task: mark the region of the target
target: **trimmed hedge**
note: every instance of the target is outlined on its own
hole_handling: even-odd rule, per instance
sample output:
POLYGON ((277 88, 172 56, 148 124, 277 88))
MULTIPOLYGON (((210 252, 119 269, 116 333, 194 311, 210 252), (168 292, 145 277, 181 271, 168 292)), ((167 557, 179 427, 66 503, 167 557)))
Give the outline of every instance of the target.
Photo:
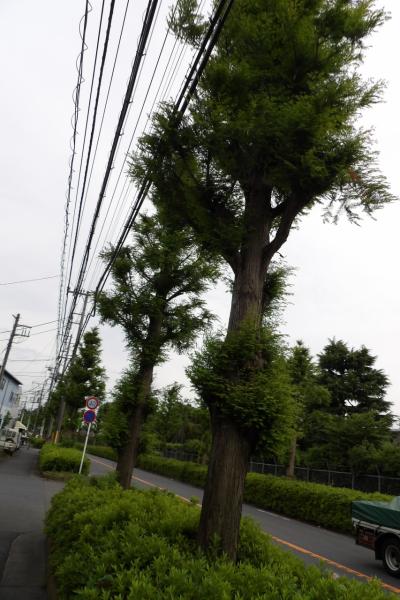
POLYGON ((108 446, 92 445, 88 445, 87 448, 87 452, 93 455, 97 456, 111 460, 117 460, 117 451, 112 448, 108 446))
MULTIPOLYGON (((87 453, 104 458, 115 461, 117 460, 117 451, 109 446, 101 445, 95 445, 87 444, 87 453)), ((83 449, 84 444, 80 442, 75 442, 74 447, 79 449, 83 449)))
POLYGON ((152 455, 139 455, 137 463, 137 466, 142 469, 185 482, 198 487, 204 487, 206 479, 207 470, 206 466, 197 464, 192 462, 188 462, 165 458, 160 456, 152 455))
POLYGON ((238 563, 234 564, 212 552, 208 558, 198 550, 195 542, 200 511, 167 493, 132 490, 124 491, 107 477, 91 481, 74 478, 66 485, 64 491, 54 497, 46 522, 46 532, 51 540, 50 564, 55 578, 59 599, 104 600, 116 599, 165 600, 264 600, 384 600, 394 596, 383 591, 378 582, 366 584, 343 578, 335 579, 320 566, 306 567, 301 560, 287 553, 272 543, 250 519, 242 519, 238 563))
MULTIPOLYGON (((39 467, 42 472, 47 472, 54 471, 63 473, 64 472, 69 472, 78 473, 82 455, 81 451, 71 448, 63 448, 59 446, 51 444, 45 444, 42 448, 39 455, 39 467)), ((90 461, 85 457, 82 470, 82 474, 89 474, 90 461)))
MULTIPOLYGON (((376 493, 368 494, 355 490, 344 488, 337 488, 319 484, 303 482, 274 476, 249 473, 246 479, 244 501, 264 509, 340 532, 347 533, 352 533, 351 513, 351 501, 356 500, 379 500, 390 501, 393 497, 376 493)), ((206 466, 155 456, 140 455, 138 462, 138 467, 200 487, 204 487, 207 470, 206 466)))

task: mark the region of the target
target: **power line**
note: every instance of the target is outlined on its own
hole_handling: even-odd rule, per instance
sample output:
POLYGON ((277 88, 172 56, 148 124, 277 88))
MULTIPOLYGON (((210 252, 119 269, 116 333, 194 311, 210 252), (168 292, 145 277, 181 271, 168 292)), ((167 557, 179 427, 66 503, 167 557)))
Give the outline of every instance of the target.
MULTIPOLYGON (((54 328, 52 329, 43 331, 35 333, 32 334, 28 336, 29 338, 36 335, 41 335, 41 334, 50 332, 58 330, 56 329, 58 328, 54 328)), ((5 339, 1 339, 0 342, 8 340, 7 339, 6 337, 5 339)))
POLYGON ((46 362, 52 360, 51 356, 50 358, 36 359, 9 359, 8 363, 9 362, 46 362))
MULTIPOLYGON (((188 75, 173 109, 172 113, 175 119, 176 126, 178 126, 183 117, 213 50, 223 27, 232 7, 234 0, 220 0, 201 45, 192 64, 188 75)), ((124 243, 146 197, 152 184, 146 176, 138 193, 127 220, 124 225, 119 239, 98 283, 94 295, 96 296, 103 289, 113 264, 124 243)))
MULTIPOLYGON (((175 49, 179 40, 175 37, 174 43, 166 64, 150 109, 148 112, 146 122, 143 128, 143 132, 145 132, 157 101, 163 101, 174 82, 180 68, 182 62, 187 50, 187 45, 183 45, 174 58, 175 49), (160 91, 164 83, 164 87, 160 99, 160 91)), ((95 252, 100 242, 101 235, 105 226, 120 179, 134 140, 135 134, 139 124, 145 105, 150 90, 170 31, 168 26, 152 75, 150 82, 148 85, 145 97, 130 140, 129 145, 120 169, 117 181, 114 187, 109 205, 88 267, 89 270, 95 257, 95 252)), ((133 183, 126 174, 124 183, 106 233, 101 244, 102 248, 105 248, 106 240, 112 237, 125 205, 131 188, 133 183)), ((102 260, 98 257, 93 271, 89 286, 89 289, 93 286, 102 260)), ((196 17, 201 11, 205 0, 201 0, 196 17)), ((122 223, 124 223, 129 215, 131 209, 128 209, 122 223)), ((174 15, 177 7, 176 4, 172 15, 174 15)))
POLYGON ((82 40, 80 53, 78 57, 77 62, 79 61, 79 68, 77 64, 78 75, 76 87, 73 93, 74 111, 72 118, 73 133, 70 144, 72 153, 69 163, 69 171, 67 187, 65 212, 64 223, 64 235, 62 247, 60 271, 61 278, 59 294, 58 311, 59 324, 57 338, 60 344, 61 332, 63 325, 64 316, 63 303, 64 279, 64 274, 67 244, 69 225, 69 208, 71 200, 72 186, 72 182, 74 170, 74 163, 76 152, 76 142, 79 113, 80 90, 83 80, 83 63, 84 53, 87 48, 86 41, 85 43, 88 18, 88 15, 92 8, 88 0, 86 0, 85 12, 80 23, 84 22, 83 30, 82 34, 79 25, 79 30, 82 40))
MULTIPOLYGON (((129 6, 131 0, 127 0, 124 13, 121 27, 113 64, 110 78, 103 110, 101 121, 99 127, 94 154, 92 158, 92 162, 87 186, 86 187, 86 192, 82 212, 84 211, 87 200, 89 190, 96 158, 100 139, 101 135, 106 111, 108 104, 112 83, 114 78, 115 70, 120 48, 122 38, 125 27, 126 19, 129 6)), ((70 261, 71 250, 71 246, 70 248, 68 260, 68 265, 70 261)))
POLYGON ((51 279, 58 278, 61 276, 59 275, 55 275, 51 276, 43 277, 38 278, 23 280, 8 282, 4 282, 0 283, 0 286, 4 286, 18 284, 24 283, 33 282, 51 279))
MULTIPOLYGON (((50 324, 58 322, 58 320, 52 320, 54 321, 46 322, 42 323, 31 326, 28 327, 30 328, 34 328, 50 324)), ((11 332, 11 330, 6 330, 8 331, 4 331, 0 332, 0 335, 11 332)))
MULTIPOLYGON (((122 163, 107 210, 102 226, 100 230, 96 244, 93 250, 92 257, 88 266, 89 270, 94 259, 97 248, 100 242, 101 235, 104 229, 108 215, 111 209, 112 203, 126 163, 127 157, 130 151, 146 102, 155 77, 156 72, 162 56, 170 30, 170 28, 168 27, 154 68, 152 74, 149 85, 148 85, 144 99, 142 103, 134 129, 129 142, 128 148, 125 154, 125 157, 122 163)), ((123 189, 116 208, 117 209, 123 193, 128 177, 127 177, 124 183, 123 189)), ((150 36, 149 45, 151 41, 155 26, 156 19, 150 36)), ((110 226, 105 238, 106 240, 112 223, 111 221, 110 226)), ((158 8, 157 16, 157 20, 159 10, 158 8)))
POLYGON ((117 147, 130 103, 132 94, 146 46, 152 23, 157 6, 159 0, 149 0, 140 38, 136 54, 121 111, 119 117, 108 161, 93 219, 81 266, 76 288, 79 292, 82 283, 89 256, 90 249, 102 202, 104 198, 114 160, 117 147))
MULTIPOLYGON (((94 108, 92 120, 92 126, 90 136, 85 169, 81 192, 81 196, 78 211, 77 221, 74 241, 72 250, 72 254, 68 284, 69 287, 72 275, 72 270, 76 249, 83 209, 83 205, 84 199, 90 160, 96 124, 99 100, 102 83, 105 62, 107 54, 110 34, 114 11, 115 0, 111 0, 108 21, 103 50, 98 81, 94 108)), ((94 70, 96 66, 96 62, 95 61, 94 70)))
MULTIPOLYGON (((66 341, 78 297, 85 277, 89 259, 89 254, 100 209, 107 185, 125 118, 129 107, 128 89, 132 92, 135 84, 132 79, 137 77, 139 65, 145 48, 146 42, 141 46, 142 38, 149 35, 148 19, 152 12, 153 17, 157 2, 149 0, 141 36, 132 70, 127 92, 124 101, 105 174, 98 202, 94 214, 79 273, 68 320, 70 325, 65 332, 62 346, 66 341)), ((220 33, 233 4, 233 0, 221 0, 215 11, 201 45, 189 69, 189 74, 180 90, 178 98, 174 106, 173 113, 177 127, 185 112, 194 93, 217 41, 220 33)), ((117 242, 112 256, 106 266, 95 290, 95 294, 102 290, 108 277, 113 263, 118 253, 125 242, 131 228, 151 187, 150 181, 145 178, 136 196, 133 204, 128 214, 117 242)), ((169 78, 175 77, 176 70, 181 58, 180 54, 171 74, 169 78)), ((92 314, 89 313, 81 330, 81 336, 92 314)), ((170 85, 163 90, 168 91, 170 85)))
MULTIPOLYGON (((140 67, 145 51, 147 42, 158 3, 158 0, 149 0, 147 7, 139 41, 128 84, 113 140, 99 196, 93 217, 77 281, 75 288, 67 325, 64 332, 64 341, 67 337, 71 326, 72 317, 82 286, 89 257, 90 250, 97 222, 109 179, 118 145, 120 140, 122 130, 131 101, 132 94, 138 75, 140 67)), ((60 351, 63 345, 63 341, 60 346, 60 351)))

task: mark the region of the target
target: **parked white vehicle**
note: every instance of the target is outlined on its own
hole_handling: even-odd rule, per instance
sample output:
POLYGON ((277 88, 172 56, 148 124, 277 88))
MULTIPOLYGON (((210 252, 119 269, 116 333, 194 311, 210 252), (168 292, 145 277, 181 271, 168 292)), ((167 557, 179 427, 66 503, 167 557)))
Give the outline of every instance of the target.
POLYGON ((0 449, 2 449, 6 452, 12 455, 14 452, 20 448, 22 440, 22 435, 19 429, 7 427, 0 430, 0 449))

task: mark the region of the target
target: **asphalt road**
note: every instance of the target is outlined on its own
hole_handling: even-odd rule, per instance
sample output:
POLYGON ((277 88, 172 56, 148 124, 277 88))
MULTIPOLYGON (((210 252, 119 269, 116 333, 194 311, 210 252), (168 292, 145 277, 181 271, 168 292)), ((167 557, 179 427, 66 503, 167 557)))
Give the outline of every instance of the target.
POLYGON ((63 487, 63 483, 42 479, 37 473, 38 450, 22 448, 11 457, 0 452, 0 600, 46 600, 46 542, 43 530, 44 517, 50 503, 51 497, 63 487))
MULTIPOLYGON (((400 594, 400 579, 395 578, 386 573, 380 561, 375 561, 374 553, 368 549, 356 546, 352 537, 336 533, 270 512, 262 510, 247 504, 243 504, 243 514, 251 517, 260 524, 262 530, 269 534, 276 543, 287 550, 294 553, 308 564, 314 564, 323 561, 327 569, 340 576, 344 575, 366 581, 374 577, 380 579, 384 588, 390 591, 400 594)), ((164 477, 136 469, 134 475, 134 485, 141 488, 158 487, 172 492, 187 501, 194 496, 201 502, 203 493, 202 489, 164 477)), ((115 463, 106 459, 90 456, 91 464, 91 474, 100 475, 115 469, 115 463)))

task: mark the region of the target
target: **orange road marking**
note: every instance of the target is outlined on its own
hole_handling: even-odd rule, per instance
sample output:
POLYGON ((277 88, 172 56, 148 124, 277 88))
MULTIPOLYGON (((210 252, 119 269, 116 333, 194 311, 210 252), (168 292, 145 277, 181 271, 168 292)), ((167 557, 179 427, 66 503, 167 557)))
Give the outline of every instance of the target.
MULTIPOLYGON (((294 550, 320 560, 326 563, 344 571, 355 576, 366 579, 369 581, 371 581, 375 578, 359 571, 353 569, 320 555, 292 543, 288 542, 270 534, 268 534, 272 539, 280 544, 287 546, 294 550)), ((400 594, 400 588, 398 588, 380 581, 380 585, 384 588, 391 591, 400 594)))
MULTIPOLYGON (((345 572, 367 580, 368 581, 372 581, 374 577, 348 567, 297 545, 279 538, 270 534, 265 534, 278 543, 286 546, 301 553, 322 561, 345 572)), ((390 591, 400 595, 400 588, 387 584, 380 580, 380 586, 390 591)), ((161 490, 166 490, 157 485, 134 476, 131 478, 149 486, 157 488, 161 490)), ((110 469, 116 468, 101 461, 91 458, 92 461, 100 464, 110 469)), ((190 500, 182 496, 174 494, 179 498, 186 502, 190 503, 190 500)), ((201 507, 201 504, 197 505, 201 507)))

